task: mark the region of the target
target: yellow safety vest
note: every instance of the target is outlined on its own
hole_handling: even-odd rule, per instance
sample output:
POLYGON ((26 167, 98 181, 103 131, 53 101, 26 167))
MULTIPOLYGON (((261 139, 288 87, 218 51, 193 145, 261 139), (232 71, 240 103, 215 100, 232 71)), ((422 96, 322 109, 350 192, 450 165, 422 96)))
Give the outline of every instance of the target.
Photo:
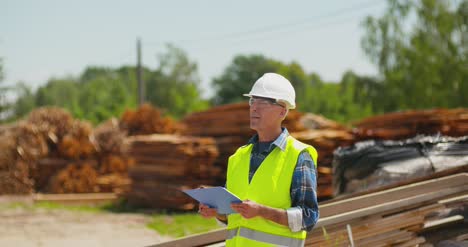
MULTIPOLYGON (((227 189, 235 194, 242 200, 248 199, 267 206, 275 208, 287 209, 291 207, 290 189, 293 175, 300 152, 305 149, 310 153, 315 165, 317 164, 317 151, 312 146, 302 143, 290 136, 288 136, 285 151, 277 147, 267 156, 255 173, 250 183, 248 178, 249 174, 250 161, 250 157, 253 145, 251 144, 241 147, 229 158, 227 176, 227 189)), ((256 217, 249 219, 245 219, 239 214, 232 214, 228 216, 228 235, 226 239, 226 247, 237 246, 304 246, 307 231, 292 232, 289 227, 278 224, 260 217, 256 217)))

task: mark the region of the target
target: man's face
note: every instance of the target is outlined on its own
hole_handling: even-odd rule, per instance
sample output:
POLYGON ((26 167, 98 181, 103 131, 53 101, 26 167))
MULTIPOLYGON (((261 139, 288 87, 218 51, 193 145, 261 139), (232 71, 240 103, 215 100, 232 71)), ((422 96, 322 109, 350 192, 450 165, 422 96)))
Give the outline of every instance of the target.
POLYGON ((274 99, 266 98, 255 97, 251 97, 249 101, 250 109, 250 128, 257 131, 269 130, 271 129, 278 128, 281 124, 282 119, 283 121, 284 115, 286 110, 285 107, 277 103, 274 99))

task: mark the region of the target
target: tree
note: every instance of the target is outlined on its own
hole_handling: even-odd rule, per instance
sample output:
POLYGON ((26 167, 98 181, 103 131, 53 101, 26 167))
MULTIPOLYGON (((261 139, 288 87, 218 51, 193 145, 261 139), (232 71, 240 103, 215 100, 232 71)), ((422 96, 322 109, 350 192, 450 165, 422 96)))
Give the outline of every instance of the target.
POLYGON ((15 86, 15 90, 17 97, 17 98, 15 102, 12 107, 13 109, 13 114, 12 119, 16 119, 20 117, 24 116, 27 114, 36 107, 36 103, 35 102, 36 100, 35 95, 32 91, 30 87, 29 87, 24 83, 20 82, 15 86))
POLYGON ((215 95, 212 100, 217 105, 238 102, 245 100, 245 97, 242 96, 243 93, 248 93, 256 80, 265 73, 270 72, 278 72, 282 65, 281 63, 265 57, 261 55, 249 55, 251 56, 238 55, 233 60, 231 64, 224 71, 220 76, 215 78, 212 82, 212 84, 215 90, 215 95))
POLYGON ((159 65, 157 69, 149 74, 145 80, 146 84, 146 99, 154 105, 161 108, 165 109, 166 113, 174 117, 179 118, 190 112, 204 110, 209 106, 208 102, 202 99, 199 86, 200 82, 197 69, 197 64, 189 59, 186 53, 182 50, 172 45, 167 45, 167 52, 158 55, 159 65))
POLYGON ((444 0, 422 0, 415 2, 403 0, 389 0, 387 12, 379 18, 369 17, 363 22, 367 32, 363 38, 362 43, 365 52, 378 67, 383 78, 383 89, 385 93, 381 99, 381 110, 386 111, 414 108, 445 107, 468 106, 468 99, 465 95, 468 90, 468 47, 467 39, 468 23, 468 0, 458 1, 458 6, 453 6, 452 1, 444 0))
POLYGON ((2 82, 4 78, 3 71, 3 59, 0 58, 0 82, 2 82))
POLYGON ((11 113, 9 112, 11 109, 11 100, 8 100, 8 94, 11 90, 11 87, 3 85, 4 76, 3 67, 3 59, 0 58, 0 121, 4 121, 8 118, 11 113))
POLYGON ((294 87, 296 92, 296 98, 297 110, 304 112, 310 112, 324 115, 327 117, 343 122, 347 121, 351 118, 358 118, 361 114, 370 115, 370 107, 364 108, 352 101, 355 100, 354 94, 358 91, 354 86, 357 79, 344 88, 338 83, 324 83, 318 74, 307 74, 299 64, 295 62, 287 64, 259 55, 251 55, 249 56, 239 56, 235 57, 231 65, 229 65, 222 75, 213 80, 216 91, 213 101, 219 104, 238 102, 247 100, 241 94, 249 92, 254 82, 262 75, 267 72, 273 72, 278 73, 288 78, 294 87))

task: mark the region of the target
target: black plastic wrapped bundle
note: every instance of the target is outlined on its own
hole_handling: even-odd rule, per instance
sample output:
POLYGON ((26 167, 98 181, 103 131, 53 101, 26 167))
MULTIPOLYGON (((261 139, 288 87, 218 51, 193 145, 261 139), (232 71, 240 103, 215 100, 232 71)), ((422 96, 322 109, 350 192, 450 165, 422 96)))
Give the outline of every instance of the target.
POLYGON ((359 142, 352 146, 335 150, 333 164, 333 180, 335 195, 350 193, 367 190, 407 179, 420 177, 451 168, 468 164, 468 136, 457 138, 436 135, 434 136, 417 136, 413 138, 399 141, 376 141, 374 140, 359 142))

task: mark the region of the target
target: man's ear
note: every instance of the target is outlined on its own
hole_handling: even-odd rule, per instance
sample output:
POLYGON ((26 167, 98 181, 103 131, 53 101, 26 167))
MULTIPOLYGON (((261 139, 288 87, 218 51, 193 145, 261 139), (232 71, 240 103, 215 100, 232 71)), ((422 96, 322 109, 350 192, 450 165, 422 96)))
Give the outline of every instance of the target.
POLYGON ((282 108, 282 111, 280 113, 280 117, 282 117, 284 119, 286 116, 287 112, 288 112, 286 108, 282 108))

